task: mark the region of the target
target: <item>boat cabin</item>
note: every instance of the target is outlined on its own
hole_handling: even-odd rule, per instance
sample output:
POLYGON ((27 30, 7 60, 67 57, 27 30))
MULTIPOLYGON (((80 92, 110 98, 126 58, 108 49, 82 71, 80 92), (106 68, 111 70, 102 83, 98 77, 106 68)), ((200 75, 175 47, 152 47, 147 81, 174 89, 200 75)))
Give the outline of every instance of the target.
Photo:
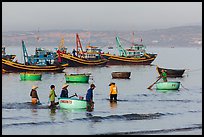
POLYGON ((140 57, 144 56, 144 55, 146 52, 146 47, 142 44, 134 44, 131 48, 127 49, 126 48, 127 54, 127 56, 130 57, 140 57))
POLYGON ((56 57, 56 52, 55 52, 48 50, 47 50, 43 48, 36 48, 35 53, 34 55, 28 56, 28 64, 43 65, 50 65, 54 64, 54 61, 56 57))
POLYGON ((93 46, 87 45, 86 47, 86 51, 84 53, 84 58, 89 59, 87 60, 91 60, 100 59, 101 58, 101 54, 100 56, 102 50, 97 47, 98 46, 93 46))

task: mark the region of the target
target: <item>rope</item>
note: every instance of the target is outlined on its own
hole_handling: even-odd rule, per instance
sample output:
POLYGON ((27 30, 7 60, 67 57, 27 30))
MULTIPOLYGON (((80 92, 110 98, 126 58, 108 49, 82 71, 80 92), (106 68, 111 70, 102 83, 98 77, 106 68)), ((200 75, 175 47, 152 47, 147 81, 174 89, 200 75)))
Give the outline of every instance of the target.
POLYGON ((192 72, 202 70, 202 68, 197 68, 199 69, 192 69, 194 70, 186 69, 188 72, 192 72))
POLYGON ((189 91, 189 89, 185 88, 182 84, 181 82, 181 85, 184 89, 189 91))

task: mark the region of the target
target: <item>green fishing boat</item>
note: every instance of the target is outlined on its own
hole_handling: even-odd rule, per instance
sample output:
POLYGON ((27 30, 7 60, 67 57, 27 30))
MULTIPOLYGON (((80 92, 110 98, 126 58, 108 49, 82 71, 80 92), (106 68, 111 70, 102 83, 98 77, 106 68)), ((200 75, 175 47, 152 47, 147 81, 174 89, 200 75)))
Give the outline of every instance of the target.
POLYGON ((84 74, 65 74, 65 78, 67 83, 88 83, 89 79, 90 74, 89 76, 89 74, 82 73, 84 74))
POLYGON ((40 73, 35 73, 27 72, 24 72, 20 73, 20 79, 23 81, 28 80, 32 81, 41 80, 42 76, 42 74, 40 73))
POLYGON ((75 97, 71 98, 59 98, 58 97, 59 103, 60 108, 67 109, 71 108, 80 109, 85 109, 87 107, 87 103, 86 100, 77 98, 75 97))
POLYGON ((156 89, 159 90, 178 90, 180 86, 180 82, 176 81, 170 81, 168 82, 157 82, 156 85, 156 89))

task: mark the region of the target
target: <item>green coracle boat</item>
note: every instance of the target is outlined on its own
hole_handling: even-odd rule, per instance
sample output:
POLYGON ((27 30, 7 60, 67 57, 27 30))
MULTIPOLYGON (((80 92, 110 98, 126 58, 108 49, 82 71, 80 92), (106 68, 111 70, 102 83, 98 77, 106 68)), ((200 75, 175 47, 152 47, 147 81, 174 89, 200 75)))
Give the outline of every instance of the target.
POLYGON ((58 98, 59 102, 59 104, 60 108, 67 109, 71 108, 71 109, 75 108, 73 109, 85 109, 87 107, 87 103, 86 100, 76 98, 72 97, 74 98, 58 98))
POLYGON ((88 83, 89 79, 89 76, 91 75, 87 74, 83 73, 85 74, 65 74, 65 78, 67 83, 88 83))
POLYGON ((176 81, 171 81, 167 82, 157 82, 156 85, 156 90, 178 90, 180 86, 180 82, 176 81))
POLYGON ((32 81, 41 80, 42 76, 42 74, 40 73, 33 73, 27 72, 24 72, 20 73, 20 79, 23 81, 28 80, 32 81))

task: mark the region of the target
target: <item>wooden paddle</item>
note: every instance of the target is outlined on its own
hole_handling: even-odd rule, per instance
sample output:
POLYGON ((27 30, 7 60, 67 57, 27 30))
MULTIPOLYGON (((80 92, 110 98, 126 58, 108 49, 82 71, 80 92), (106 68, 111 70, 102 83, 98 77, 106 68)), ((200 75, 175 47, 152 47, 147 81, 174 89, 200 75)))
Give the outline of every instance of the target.
POLYGON ((154 83, 147 88, 147 89, 151 89, 155 83, 156 84, 162 77, 159 77, 154 83))

